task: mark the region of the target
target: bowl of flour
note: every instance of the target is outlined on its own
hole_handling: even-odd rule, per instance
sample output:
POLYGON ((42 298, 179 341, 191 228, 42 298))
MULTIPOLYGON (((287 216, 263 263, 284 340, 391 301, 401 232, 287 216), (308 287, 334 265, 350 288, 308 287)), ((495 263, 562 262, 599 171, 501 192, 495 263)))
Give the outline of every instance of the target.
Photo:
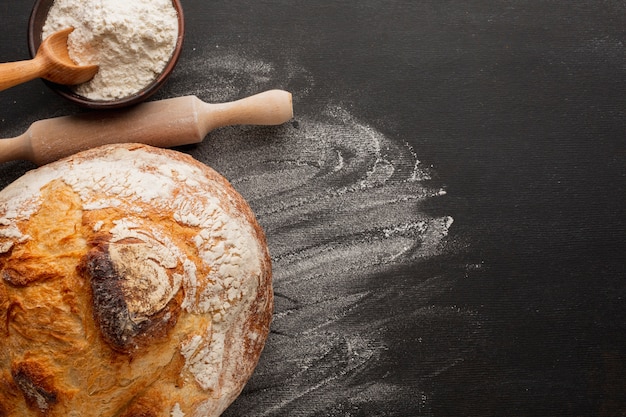
POLYGON ((99 70, 89 82, 73 86, 67 86, 44 81, 53 90, 71 101, 88 108, 118 108, 132 105, 145 100, 157 91, 167 79, 175 67, 182 49, 184 33, 184 23, 182 7, 179 0, 36 0, 30 17, 28 35, 28 43, 31 56, 35 55, 43 39, 56 31, 70 27, 74 28, 68 39, 68 52, 73 61, 82 65, 98 64, 99 70))

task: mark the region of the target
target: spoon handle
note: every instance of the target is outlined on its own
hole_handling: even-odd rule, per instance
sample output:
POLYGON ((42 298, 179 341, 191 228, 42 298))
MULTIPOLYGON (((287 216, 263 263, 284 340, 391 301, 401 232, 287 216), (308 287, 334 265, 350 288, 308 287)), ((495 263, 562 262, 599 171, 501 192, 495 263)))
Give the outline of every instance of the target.
POLYGON ((43 69, 40 63, 40 61, 35 58, 28 60, 5 63, 0 63, 0 91, 4 90, 19 84, 38 78, 41 74, 43 69))
POLYGON ((121 143, 140 143, 160 147, 171 147, 201 142, 210 131, 216 128, 234 124, 275 125, 285 123, 293 117, 292 100, 291 94, 282 90, 271 90, 228 103, 213 104, 205 103, 195 96, 186 96, 148 102, 143 103, 128 109, 103 112, 87 112, 73 115, 35 121, 24 134, 14 138, 0 139, 0 163, 17 159, 30 160, 39 166, 83 150, 106 144, 121 143))

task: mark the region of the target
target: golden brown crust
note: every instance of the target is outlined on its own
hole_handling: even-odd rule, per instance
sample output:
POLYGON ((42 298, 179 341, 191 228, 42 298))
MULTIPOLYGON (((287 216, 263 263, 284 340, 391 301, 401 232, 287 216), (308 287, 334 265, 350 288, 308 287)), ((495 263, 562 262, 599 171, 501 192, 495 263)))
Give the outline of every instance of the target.
POLYGON ((107 145, 35 170, 0 192, 0 416, 217 416, 237 397, 256 365, 269 330, 273 302, 270 259, 264 235, 247 203, 221 175, 185 154, 139 145, 107 145))

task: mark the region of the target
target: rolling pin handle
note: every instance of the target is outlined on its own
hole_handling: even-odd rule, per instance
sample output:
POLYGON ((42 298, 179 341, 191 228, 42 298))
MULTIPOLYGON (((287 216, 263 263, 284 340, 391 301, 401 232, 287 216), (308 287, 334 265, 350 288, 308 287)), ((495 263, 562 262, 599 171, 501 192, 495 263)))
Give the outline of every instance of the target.
POLYGON ((32 147, 30 145, 30 132, 28 131, 19 136, 12 138, 0 139, 0 163, 16 160, 27 160, 32 162, 34 160, 32 147))
POLYGON ((205 102, 199 118, 203 126, 203 130, 206 134, 216 128, 233 125, 280 125, 290 120, 293 116, 292 94, 286 91, 274 89, 263 92, 231 102, 211 104, 205 102))

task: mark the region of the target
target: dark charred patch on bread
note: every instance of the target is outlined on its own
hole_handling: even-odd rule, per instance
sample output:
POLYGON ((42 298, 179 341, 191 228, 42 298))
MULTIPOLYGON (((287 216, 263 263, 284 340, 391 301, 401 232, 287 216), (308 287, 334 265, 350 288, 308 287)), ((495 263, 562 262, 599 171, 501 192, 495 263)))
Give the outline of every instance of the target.
MULTIPOLYGON (((130 308, 129 279, 131 287, 134 279, 124 274, 128 271, 115 264, 110 255, 111 243, 100 241, 98 245, 91 249, 82 260, 79 266, 79 272, 88 279, 91 287, 94 318, 105 341, 116 351, 130 353, 150 343, 166 338, 169 331, 176 325, 182 300, 182 294, 178 294, 160 309, 149 316, 142 316, 140 321, 130 308)), ((133 297, 140 293, 139 288, 133 297)))
POLYGON ((97 246, 88 253, 81 263, 79 270, 88 277, 91 286, 93 299, 94 317, 105 340, 117 350, 125 351, 132 347, 134 337, 140 332, 131 321, 120 283, 121 277, 117 274, 104 246, 97 246))
POLYGON ((0 271, 0 275, 5 282, 11 284, 15 286, 24 286, 23 281, 20 277, 19 274, 17 274, 15 270, 6 268, 4 268, 0 271))
POLYGON ((13 260, 11 267, 3 267, 0 274, 5 282, 17 287, 23 287, 35 282, 47 280, 55 277, 54 273, 50 271, 42 271, 36 264, 42 260, 36 259, 32 259, 35 257, 18 257, 13 260))
POLYGON ((50 378, 45 374, 44 367, 36 362, 21 362, 12 367, 11 374, 14 382, 23 395, 29 408, 39 411, 43 416, 47 415, 58 401, 58 395, 50 378))
POLYGON ((10 300, 4 283, 0 282, 0 336, 5 337, 8 335, 8 316, 10 305, 10 300))

